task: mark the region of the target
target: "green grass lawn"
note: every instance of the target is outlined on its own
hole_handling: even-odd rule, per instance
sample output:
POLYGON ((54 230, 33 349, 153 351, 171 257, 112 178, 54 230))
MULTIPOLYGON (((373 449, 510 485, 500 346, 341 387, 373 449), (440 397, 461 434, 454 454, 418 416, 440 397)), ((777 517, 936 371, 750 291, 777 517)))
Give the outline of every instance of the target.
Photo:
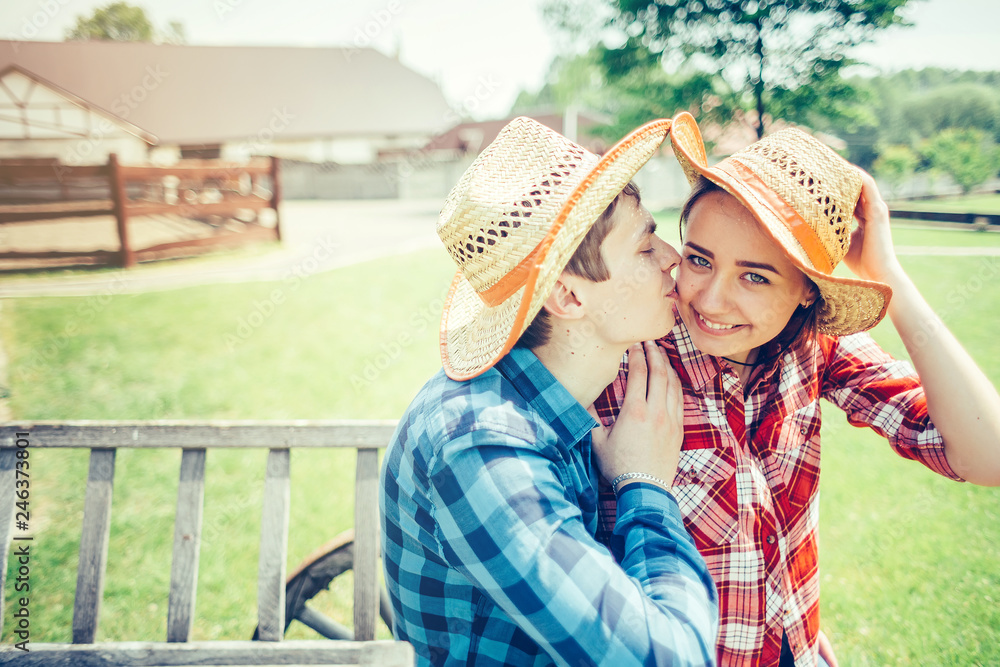
POLYGON ((1000 233, 992 232, 977 232, 967 229, 934 228, 926 225, 912 224, 908 221, 893 222, 892 229, 893 242, 897 246, 916 246, 933 248, 948 247, 994 248, 1000 247, 1000 233))
MULTIPOLYGON (((313 276, 301 282, 212 286, 113 298, 45 298, 2 301, 0 334, 10 359, 11 406, 17 419, 330 418, 397 418, 424 381, 439 368, 436 325, 452 268, 443 252, 432 250, 313 276)), ((1000 652, 1000 490, 953 483, 899 458, 871 431, 850 427, 836 407, 826 406, 821 511, 823 627, 834 642, 842 665, 999 664, 1000 652)), ((164 640, 173 516, 180 455, 177 451, 122 451, 118 453, 109 565, 98 640, 164 640)), ((210 452, 207 465, 204 527, 194 639, 249 638, 255 625, 257 553, 265 452, 210 452)), ((69 641, 87 460, 87 452, 32 452, 33 565, 32 641, 69 641)), ((1000 381, 1000 291, 992 287, 1000 273, 1000 258, 920 257, 903 257, 906 269, 995 383, 1000 381)), ((352 524, 353 453, 296 451, 292 459, 293 490, 288 567, 352 524)), ((349 580, 322 601, 323 610, 349 624, 349 580)), ((905 354, 890 324, 882 323, 873 334, 893 355, 905 354)), ((294 623, 292 636, 309 637, 311 632, 294 623)), ((674 224, 657 215, 662 230, 674 224)), ((2 641, 11 637, 7 620, 2 641)))

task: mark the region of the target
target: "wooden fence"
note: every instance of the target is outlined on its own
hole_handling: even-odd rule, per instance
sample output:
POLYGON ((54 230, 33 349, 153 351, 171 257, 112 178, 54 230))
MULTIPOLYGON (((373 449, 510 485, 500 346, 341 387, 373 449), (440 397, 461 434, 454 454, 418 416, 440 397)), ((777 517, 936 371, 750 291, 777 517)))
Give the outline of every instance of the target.
POLYGON ((1000 227, 1000 215, 996 214, 968 213, 958 213, 934 211, 921 211, 913 210, 893 209, 889 211, 892 219, 911 219, 931 221, 970 224, 984 229, 993 226, 1000 227))
POLYGON ((108 215, 115 217, 119 250, 72 251, 0 252, 0 260, 53 259, 131 267, 140 261, 191 254, 199 249, 281 238, 278 209, 281 199, 278 158, 257 158, 244 165, 213 160, 192 160, 165 167, 120 165, 115 154, 110 154, 107 165, 85 166, 66 166, 53 161, 23 160, 4 161, 0 166, 0 225, 31 221, 108 215), (218 225, 210 236, 179 240, 136 249, 130 239, 129 220, 137 216, 170 215, 197 219, 230 218, 248 214, 253 218, 237 232, 218 225), (274 227, 259 225, 259 211, 273 208, 275 219, 274 227))

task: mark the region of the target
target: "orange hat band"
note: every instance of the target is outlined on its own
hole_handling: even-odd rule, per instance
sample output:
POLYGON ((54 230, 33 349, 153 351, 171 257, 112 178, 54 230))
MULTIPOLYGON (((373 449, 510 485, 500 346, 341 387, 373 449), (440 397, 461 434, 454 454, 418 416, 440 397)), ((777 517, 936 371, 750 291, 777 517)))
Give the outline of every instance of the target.
POLYGON ((821 241, 816 233, 797 212, 770 188, 747 166, 728 157, 714 167, 746 185, 758 199, 769 206, 803 248, 815 269, 827 275, 832 273, 833 267, 821 241))
POLYGON ((525 283, 545 242, 543 240, 516 266, 506 274, 494 285, 478 294, 485 304, 491 307, 495 307, 502 303, 520 289, 525 283))
POLYGON ((502 303, 524 285, 538 258, 543 257, 553 242, 554 234, 560 231, 570 213, 596 179, 603 174, 612 163, 651 132, 662 128, 670 130, 672 120, 661 119, 647 124, 641 128, 644 132, 637 132, 623 140, 601 157, 597 165, 577 187, 570 196, 555 220, 547 236, 516 266, 491 287, 477 294, 488 306, 495 307, 502 303))

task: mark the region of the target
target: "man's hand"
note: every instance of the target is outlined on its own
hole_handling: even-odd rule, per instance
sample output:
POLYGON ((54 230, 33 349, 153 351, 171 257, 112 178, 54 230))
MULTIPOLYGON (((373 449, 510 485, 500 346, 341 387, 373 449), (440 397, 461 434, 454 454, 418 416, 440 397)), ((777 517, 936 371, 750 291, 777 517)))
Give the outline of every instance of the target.
MULTIPOLYGON (((626 472, 644 472, 663 480, 670 487, 676 472, 683 436, 683 396, 679 380, 670 365, 663 350, 654 341, 633 345, 629 350, 629 368, 625 396, 618 419, 610 429, 600 426, 593 431, 594 448, 602 474, 609 481, 626 472)), ((629 484, 627 479, 619 488, 629 484)))

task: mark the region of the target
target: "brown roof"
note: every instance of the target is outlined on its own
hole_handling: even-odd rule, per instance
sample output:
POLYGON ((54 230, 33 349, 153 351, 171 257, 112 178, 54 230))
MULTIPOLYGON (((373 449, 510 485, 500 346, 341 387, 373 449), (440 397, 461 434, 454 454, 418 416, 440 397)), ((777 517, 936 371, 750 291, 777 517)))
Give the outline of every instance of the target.
POLYGON ((14 64, 157 136, 160 143, 191 144, 302 138, 431 134, 442 131, 452 114, 439 88, 434 82, 373 49, 333 48, 189 46, 93 41, 43 42, 0 40, 0 72, 14 64))
MULTIPOLYGON (((16 72, 56 93, 74 105, 103 117, 119 126, 122 130, 139 138, 152 146, 157 143, 157 137, 122 118, 93 105, 86 100, 18 65, 13 64, 0 68, 0 81, 10 72, 16 72)), ((30 125, 27 119, 21 118, 23 123, 30 125)), ((1 84, 7 86, 6 81, 1 84)), ((26 96, 31 97, 30 93, 26 96)))
MULTIPOLYGON (((477 153, 490 144, 497 136, 502 128, 515 118, 512 116, 504 119, 475 122, 471 121, 461 123, 436 136, 424 147, 424 151, 450 150, 465 153, 477 153)), ((607 144, 603 140, 589 136, 587 132, 588 128, 608 123, 609 119, 599 114, 587 111, 579 111, 577 119, 578 136, 575 141, 589 150, 600 153, 607 149, 607 144)), ((529 113, 525 115, 562 134, 564 133, 564 115, 560 113, 529 113)))

